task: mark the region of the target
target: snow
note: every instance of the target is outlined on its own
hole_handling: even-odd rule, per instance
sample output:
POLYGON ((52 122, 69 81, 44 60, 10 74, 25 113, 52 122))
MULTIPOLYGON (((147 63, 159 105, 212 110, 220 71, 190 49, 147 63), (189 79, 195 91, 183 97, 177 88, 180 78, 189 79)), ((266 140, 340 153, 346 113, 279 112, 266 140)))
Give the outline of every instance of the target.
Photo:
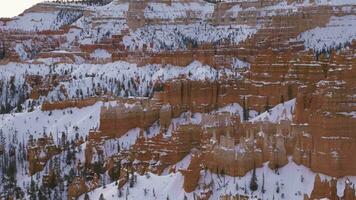
POLYGON ((189 154, 182 159, 182 160, 175 164, 177 170, 178 169, 187 169, 189 165, 191 160, 192 155, 191 153, 189 154))
POLYGON ((264 121, 268 121, 274 123, 278 123, 282 120, 292 120, 293 111, 294 111, 296 99, 293 99, 292 100, 279 104, 274 107, 268 111, 265 112, 250 120, 252 122, 264 121))
POLYGON ((92 11, 94 11, 96 17, 100 17, 104 18, 109 17, 123 18, 127 16, 125 15, 129 8, 129 3, 125 2, 116 1, 112 1, 112 2, 106 5, 102 6, 92 7, 92 11))
POLYGON ((103 49, 97 49, 92 53, 90 55, 91 58, 100 59, 111 58, 111 54, 107 51, 103 49))
MULTIPOLYGON (((291 3, 287 1, 282 1, 270 6, 267 6, 259 8, 251 7, 244 10, 245 11, 258 11, 260 16, 269 16, 284 15, 288 15, 306 7, 321 6, 343 6, 356 5, 356 2, 353 0, 317 0, 313 2, 309 0, 306 0, 302 1, 295 1, 291 3)), ((238 12, 238 8, 236 8, 237 10, 238 12)))
POLYGON ((251 64, 247 62, 241 60, 237 58, 235 58, 234 57, 232 66, 233 68, 242 69, 240 68, 244 69, 245 67, 245 69, 249 69, 251 64))
POLYGON ((338 112, 335 114, 339 114, 349 117, 356 119, 356 111, 352 111, 350 112, 338 112))
POLYGON ((5 24, 0 25, 0 30, 22 31, 29 32, 49 30, 57 30, 64 25, 70 24, 72 23, 82 16, 83 7, 76 5, 68 6, 70 5, 64 6, 56 4, 46 3, 41 3, 34 6, 33 10, 26 11, 21 15, 15 17, 10 21, 5 24))
MULTIPOLYGON (((256 168, 256 173, 258 185, 258 190, 255 192, 250 192, 249 185, 251 179, 252 171, 248 172, 245 176, 240 177, 218 176, 214 173, 201 171, 201 176, 199 181, 199 185, 193 193, 185 193, 182 187, 184 178, 179 172, 161 176, 150 173, 142 176, 137 175, 137 182, 133 188, 129 188, 127 183, 122 189, 122 198, 133 199, 166 199, 167 195, 171 199, 184 199, 184 195, 189 199, 193 199, 194 193, 199 195, 204 190, 202 186, 213 182, 212 190, 213 194, 209 199, 219 199, 221 195, 228 194, 236 195, 237 194, 249 196, 250 199, 289 199, 300 200, 304 199, 304 194, 310 195, 312 191, 316 174, 309 169, 301 165, 295 164, 289 157, 289 163, 283 167, 279 168, 277 172, 268 168, 268 162, 263 164, 264 167, 256 168), (265 193, 261 193, 263 178, 264 175, 264 185, 265 193), (279 186, 279 193, 275 192, 279 186), (153 196, 153 189, 155 192, 155 196, 153 196), (243 188, 246 187, 246 194, 243 188), (145 191, 146 188, 147 193, 145 196, 145 191)), ((114 182, 105 186, 106 188, 101 187, 93 191, 88 193, 90 199, 98 199, 101 193, 107 199, 118 199, 118 189, 114 182)), ((356 177, 346 177, 338 179, 337 184, 338 195, 341 196, 345 186, 345 182, 348 178, 352 182, 356 182, 356 177)), ((331 178, 321 174, 321 178, 330 180, 331 178)), ((84 199, 83 195, 78 199, 84 199)))
POLYGON ((71 47, 75 41, 81 44, 94 44, 103 40, 110 37, 115 34, 120 34, 122 30, 128 29, 126 18, 126 14, 128 10, 129 4, 127 3, 118 3, 116 0, 104 6, 89 6, 87 9, 91 10, 91 15, 85 15, 80 18, 72 24, 75 28, 70 29, 70 30, 67 34, 67 43, 62 46, 65 47, 71 47))
POLYGON ((356 3, 354 0, 315 0, 315 4, 318 5, 355 5, 356 3))
MULTIPOLYGON (((25 112, 0 115, 0 128, 5 135, 6 144, 26 143, 30 134, 39 139, 45 132, 54 136, 54 140, 57 145, 62 132, 66 133, 69 140, 74 139, 76 135, 86 137, 90 129, 99 127, 102 102, 81 109, 73 108, 48 112, 40 110, 40 104, 46 100, 53 101, 65 98, 59 89, 63 85, 68 93, 69 99, 78 98, 77 91, 83 91, 82 97, 96 96, 96 85, 101 89, 106 89, 115 96, 149 96, 152 92, 155 83, 169 81, 182 76, 190 80, 213 81, 222 77, 241 78, 235 70, 242 68, 249 68, 251 64, 235 58, 231 69, 213 68, 196 61, 184 67, 168 65, 147 65, 142 67, 121 61, 101 65, 84 63, 84 59, 76 56, 76 64, 52 64, 59 61, 55 59, 38 59, 45 64, 23 63, 11 63, 0 66, 0 80, 6 84, 10 83, 10 77, 15 77, 14 82, 17 92, 25 82, 26 75, 38 75, 45 76, 53 74, 68 75, 72 80, 62 82, 46 97, 41 97, 34 111, 30 112, 26 109, 27 101, 23 104, 25 112)), ((130 3, 113 2, 104 6, 88 6, 86 16, 81 16, 81 11, 69 16, 63 11, 33 13, 29 11, 5 24, 0 21, 0 30, 13 30, 32 31, 55 30, 68 23, 73 25, 67 34, 67 42, 60 48, 67 49, 75 44, 95 44, 122 32, 129 31, 123 42, 129 51, 146 48, 152 52, 182 50, 208 43, 215 45, 226 42, 237 44, 256 33, 259 27, 243 25, 215 26, 208 22, 214 11, 214 5, 200 1, 169 4, 150 2, 142 14, 148 19, 160 19, 168 21, 191 17, 198 20, 188 25, 180 24, 147 25, 135 30, 129 30, 126 18, 130 3)), ((305 167, 296 165, 292 160, 277 173, 267 167, 268 163, 257 169, 258 185, 262 186, 262 174, 265 174, 265 194, 261 194, 261 187, 250 198, 281 199, 283 194, 285 199, 303 199, 303 193, 310 195, 314 183, 315 173, 305 167), (275 193, 277 181, 281 190, 279 194, 275 193)), ((304 41, 306 48, 317 51, 334 48, 356 39, 356 15, 348 15, 339 17, 331 17, 329 23, 324 27, 318 27, 300 34, 297 39, 304 41)), ((185 194, 182 188, 183 178, 179 172, 168 174, 166 169, 163 176, 152 174, 138 176, 138 181, 134 188, 129 188, 128 199, 164 199, 168 197, 176 199, 183 199, 185 195, 191 200, 195 194, 185 194), (143 193, 146 188, 147 194, 143 193)), ((247 194, 251 194, 248 188, 251 172, 242 177, 223 177, 201 171, 200 186, 214 180, 212 199, 217 199, 223 194, 245 194, 241 187, 247 184, 247 194), (236 190, 236 182, 239 186, 236 190)), ((260 9, 248 8, 262 12, 259 17, 266 15, 288 14, 306 6, 323 5, 343 5, 343 12, 352 12, 356 4, 354 0, 316 0, 314 4, 307 0, 301 3, 288 4, 284 1, 272 6, 264 7, 260 9)), ((291 120, 295 106, 295 99, 283 103, 257 116, 257 111, 250 111, 251 122, 266 121, 277 123, 283 120, 291 120)), ((129 149, 136 141, 140 132, 139 127, 130 130, 120 138, 107 140, 103 144, 105 156, 110 156, 116 154, 115 145, 120 144, 122 149, 129 149)), ((164 137, 170 137, 174 128, 184 124, 202 124, 202 113, 186 113, 173 120, 164 137)), ((91 199, 98 199, 102 192, 107 200, 117 198, 117 186, 113 183, 89 193, 91 199)), ((15 45, 15 50, 23 61, 30 57, 26 51, 32 44, 31 39, 15 45)), ((212 112, 213 114, 227 112, 243 116, 243 109, 238 103, 231 104, 212 112)), ((24 173, 28 167, 21 166, 22 171, 17 173, 18 186, 25 188, 31 177, 24 173)), ((95 59, 106 59, 111 57, 110 53, 103 49, 97 49, 89 56, 95 59)), ((148 138, 158 135, 161 126, 156 121, 144 135, 148 138)), ((338 195, 341 196, 347 178, 356 184, 356 177, 339 178, 337 185, 338 195)), ((191 153, 174 165, 178 169, 186 169, 191 161, 191 153)), ((244 10, 237 4, 225 12, 236 18, 244 10)), ((350 117, 356 118, 356 111, 335 113, 350 117)), ((76 163, 71 166, 63 163, 61 171, 66 174, 76 163)), ((78 150, 76 154, 77 162, 84 159, 84 151, 78 150)), ((8 100, 6 95, 0 95, 0 106, 8 100)), ((45 170, 49 168, 49 161, 44 170, 34 175, 39 177, 45 174, 45 170)), ((65 159, 66 150, 54 158, 65 159)), ((9 103, 13 104, 20 98, 14 95, 9 103)), ((84 150, 87 142, 76 148, 84 150)), ((69 53, 70 51, 60 50, 53 53, 69 53)), ((242 146, 236 145, 236 150, 243 151, 242 146)), ((128 186, 123 187, 123 195, 125 196, 128 186)), ((202 190, 198 187, 194 193, 199 194, 202 190)), ((134 104, 124 104, 128 108, 132 108, 134 104)), ((322 174, 322 180, 331 178, 322 174)), ((338 156, 338 152, 332 151, 333 156, 338 156)), ((1 93, 4 94, 7 87, 3 87, 1 93)), ((338 139, 331 137, 324 137, 324 139, 338 139)), ((42 151, 39 156, 45 156, 42 151)))
POLYGON ((211 25, 206 22, 199 22, 186 25, 155 25, 145 26, 136 30, 123 38, 123 43, 129 50, 133 51, 137 48, 142 49, 144 45, 150 50, 157 52, 161 50, 168 50, 187 49, 187 46, 193 43, 199 44, 208 43, 218 43, 226 40, 232 43, 237 44, 246 39, 251 35, 255 34, 257 29, 247 25, 215 26, 211 25))
MULTIPOLYGON (((78 114, 72 118, 67 116, 68 114, 63 115, 60 120, 62 124, 66 124, 65 120, 72 121, 72 123, 76 123, 76 121, 81 121, 81 123, 77 123, 79 127, 85 129, 96 122, 99 122, 100 114, 100 110, 101 106, 105 106, 114 105, 114 102, 107 102, 103 104, 102 102, 98 102, 96 105, 76 110, 74 109, 78 114), (94 113, 98 115, 91 118, 92 121, 87 121, 85 116, 80 116, 83 118, 81 119, 77 116, 85 115, 84 111, 90 111, 90 114, 94 113)), ((71 169, 78 165, 80 161, 83 165, 84 157, 84 151, 88 142, 86 142, 75 148, 75 153, 76 161, 69 165, 65 163, 67 153, 66 149, 59 154, 50 159, 52 160, 47 162, 43 170, 31 176, 41 183, 40 177, 46 174, 48 170, 53 163, 55 159, 58 159, 60 163, 60 169, 63 174, 68 174, 71 169)), ((105 156, 111 156, 118 153, 117 151, 118 147, 117 145, 120 144, 120 149, 129 149, 136 141, 139 135, 141 128, 135 128, 130 130, 125 134, 119 138, 105 140, 102 146, 105 154, 105 156)), ((29 183, 32 177, 28 175, 27 168, 28 163, 25 161, 22 166, 22 162, 18 162, 17 166, 21 165, 22 172, 17 173, 18 186, 25 188, 25 185, 29 183)), ((160 128, 158 123, 154 123, 149 129, 151 134, 144 133, 145 138, 150 138, 158 134, 160 128)), ((52 116, 56 119, 56 111, 53 111, 52 116)), ((66 196, 65 191, 63 195, 61 196, 66 196)), ((111 180, 108 177, 107 182, 111 180)), ((25 126, 31 127, 31 125, 27 125, 25 126)), ((52 129, 56 129, 53 126, 52 129)), ((63 110, 68 111, 69 109, 63 110)), ((61 127, 58 125, 59 129, 61 127)), ((95 160, 96 155, 94 155, 95 160)), ((36 125, 33 127, 37 127, 36 125)), ((47 114, 48 112, 44 113, 47 114)))
POLYGON ((190 163, 192 155, 192 153, 190 153, 186 156, 180 161, 173 165, 168 167, 162 172, 161 176, 168 175, 171 169, 175 169, 177 171, 183 169, 187 169, 190 163))
POLYGON ((164 137, 171 137, 173 132, 179 125, 194 124, 200 124, 202 120, 202 115, 203 114, 199 113, 183 112, 179 117, 171 119, 171 123, 164 135, 164 137))
POLYGON ((231 17, 238 17, 239 12, 244 10, 239 6, 241 5, 236 5, 234 6, 225 12, 228 14, 231 14, 231 17))
POLYGON ((8 140, 8 144, 14 138, 20 142, 26 144, 31 133, 35 139, 41 137, 42 137, 44 132, 48 135, 52 133, 55 143, 58 144, 63 132, 67 135, 68 139, 70 140, 75 138, 76 133, 84 138, 88 135, 90 129, 99 127, 99 125, 101 102, 99 102, 94 105, 79 109, 77 108, 73 108, 61 110, 47 111, 41 111, 39 107, 32 112, 17 113, 0 115, 0 128, 5 134, 5 136, 8 140))
MULTIPOLYGON (((130 193, 129 194, 127 199, 165 199, 169 196, 175 199, 183 199, 184 193, 181 188, 183 187, 183 177, 180 173, 170 174, 166 176, 158 176, 150 173, 146 176, 137 176, 137 184, 132 188, 127 189, 126 185, 122 190, 123 195, 121 198, 125 198, 126 193, 130 193), (146 189, 147 193, 145 196, 144 189, 146 189), (153 196, 155 192, 155 197, 153 196)), ((97 189, 93 192, 88 193, 90 199, 98 199, 102 193, 105 199, 120 199, 118 196, 118 191, 117 187, 114 182, 110 184, 106 185, 106 188, 100 187, 102 188, 97 189)), ((78 199, 84 199, 84 195, 78 199)))
POLYGON ((306 48, 321 52, 323 49, 326 50, 333 48, 343 47, 344 43, 351 43, 356 37, 356 15, 346 15, 348 16, 337 17, 333 16, 325 27, 317 27, 308 31, 304 32, 298 36, 298 39, 304 42, 306 48))
MULTIPOLYGON (((72 78, 71 80, 62 82, 46 97, 42 97, 41 101, 45 100, 54 101, 66 98, 60 90, 62 86, 67 90, 69 99, 78 98, 78 90, 82 91, 84 97, 96 96, 94 87, 100 86, 101 89, 105 89, 115 95, 120 96, 147 96, 152 94, 154 83, 159 82, 165 82, 183 76, 191 80, 202 80, 212 81, 222 77, 233 78, 237 78, 241 76, 235 73, 232 69, 215 69, 209 66, 201 64, 200 62, 195 61, 185 67, 181 67, 169 65, 147 65, 142 67, 122 61, 104 64, 89 64, 85 63, 71 64, 57 64, 55 68, 45 63, 53 61, 54 60, 44 60, 45 64, 17 63, 11 63, 0 66, 0 79, 5 83, 9 81, 11 76, 15 78, 15 86, 20 87, 24 84, 26 75, 39 75, 44 76, 52 74, 64 75, 66 74, 72 78), (124 93, 127 89, 127 94, 124 93)), ((4 103, 6 98, 2 98, 0 102, 4 103)))
MULTIPOLYGON (((220 108, 215 111, 212 112, 212 114, 221 113, 227 112, 231 114, 238 114, 240 116, 241 122, 244 120, 243 117, 243 107, 239 106, 241 105, 237 103, 233 103, 220 108)), ((257 112, 253 110, 249 110, 249 118, 253 118, 257 116, 257 112)))
MULTIPOLYGON (((185 67, 181 67, 169 65, 165 66, 159 65, 147 65, 139 68, 136 64, 132 64, 125 62, 120 61, 101 65, 99 64, 89 64, 73 65, 63 64, 57 65, 58 69, 73 69, 71 75, 78 78, 69 82, 63 82, 62 84, 66 88, 70 98, 76 96, 77 89, 81 89, 86 97, 93 95, 93 85, 101 84, 101 88, 106 88, 110 91, 119 96, 124 96, 124 88, 128 88, 131 96, 144 96, 151 93, 153 88, 153 83, 158 82, 164 82, 183 76, 191 80, 205 80, 212 81, 224 75, 228 77, 236 77, 232 70, 224 69, 217 70, 209 66, 201 64, 202 63, 196 61, 185 67), (118 90, 117 85, 113 82, 107 82, 111 79, 118 80, 122 85, 122 90, 118 90), (135 89, 130 80, 139 80, 135 89), (94 74, 95 78, 84 76, 87 74, 94 74)), ((56 100, 60 96, 64 98, 62 94, 59 91, 60 85, 55 90, 48 95, 48 98, 56 100)))
POLYGON ((81 31, 73 31, 67 34, 67 35, 70 39, 68 44, 67 45, 68 47, 72 45, 72 42, 76 41, 80 43, 81 44, 94 44, 103 40, 104 39, 109 38, 113 35, 116 34, 120 34, 122 30, 127 29, 128 27, 124 19, 107 19, 100 21, 99 20, 101 19, 96 19, 97 24, 96 25, 94 29, 92 26, 94 16, 88 17, 86 16, 81 18, 76 22, 72 25, 79 27, 81 31))
POLYGON ((196 17, 199 18, 206 18, 209 16, 211 16, 214 11, 214 5, 212 4, 193 2, 183 2, 185 3, 178 2, 174 2, 169 5, 165 3, 155 3, 151 2, 153 3, 148 3, 147 7, 145 8, 144 13, 145 18, 150 19, 164 19, 173 20, 178 19, 187 18, 189 13, 191 18, 191 12, 193 12, 196 17))
POLYGON ((16 44, 15 49, 16 52, 19 56, 20 60, 25 60, 28 56, 26 51, 24 50, 26 43, 29 43, 25 41, 25 42, 21 44, 21 43, 16 44))
POLYGON ((26 13, 22 16, 15 17, 12 21, 8 22, 5 27, 0 27, 0 29, 7 30, 17 30, 19 29, 25 31, 39 31, 52 29, 51 28, 56 19, 59 12, 58 11, 56 12, 35 13, 26 13))

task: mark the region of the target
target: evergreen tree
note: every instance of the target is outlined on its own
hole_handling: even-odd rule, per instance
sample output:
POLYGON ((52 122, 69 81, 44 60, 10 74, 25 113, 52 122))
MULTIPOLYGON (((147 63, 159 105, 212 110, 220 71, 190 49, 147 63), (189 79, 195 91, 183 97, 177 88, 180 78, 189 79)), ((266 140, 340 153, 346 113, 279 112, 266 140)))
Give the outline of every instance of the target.
POLYGON ((246 97, 244 97, 243 106, 243 120, 246 121, 249 119, 249 109, 248 109, 246 97))
POLYGON ((41 200, 46 200, 47 198, 44 193, 43 190, 43 189, 42 187, 39 191, 38 189, 37 195, 38 199, 41 200))
POLYGON ((255 165, 253 171, 251 178, 250 185, 250 187, 251 191, 256 191, 258 189, 257 178, 256 174, 256 170, 255 165))
POLYGON ((280 191, 279 182, 276 182, 276 193, 279 193, 280 191))
POLYGON ((105 199, 102 193, 101 192, 99 199, 100 200, 105 200, 105 199))
POLYGON ((263 172, 262 181, 262 189, 261 190, 263 194, 266 192, 265 187, 265 177, 263 172))
POLYGON ((130 177, 129 185, 131 189, 133 187, 135 182, 134 178, 134 174, 133 169, 130 177))
POLYGON ((86 193, 85 192, 84 200, 90 200, 89 195, 86 193))
POLYGON ((270 108, 268 96, 266 100, 265 111, 270 112, 270 108))
POLYGON ((119 186, 118 184, 118 197, 122 197, 122 191, 120 187, 119 186))
POLYGON ((37 190, 38 190, 37 186, 32 177, 31 176, 30 188, 28 192, 30 197, 30 200, 37 200, 37 190))

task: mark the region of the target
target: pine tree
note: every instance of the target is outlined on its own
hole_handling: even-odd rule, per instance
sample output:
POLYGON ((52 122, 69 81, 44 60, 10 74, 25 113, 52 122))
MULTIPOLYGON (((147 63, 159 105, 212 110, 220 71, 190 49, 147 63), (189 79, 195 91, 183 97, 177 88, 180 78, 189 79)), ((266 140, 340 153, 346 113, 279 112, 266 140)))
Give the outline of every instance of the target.
POLYGON ((84 200, 90 200, 89 195, 86 193, 85 192, 84 200))
POLYGON ((280 191, 279 182, 276 182, 276 193, 279 193, 280 191))
POLYGON ((243 107, 243 120, 246 121, 249 119, 249 110, 247 106, 246 96, 245 98, 244 96, 243 107))
POLYGON ((6 53, 5 46, 5 42, 3 41, 0 46, 0 60, 5 58, 6 53))
POLYGON ((102 193, 101 192, 99 199, 100 200, 105 200, 105 199, 102 193))
POLYGON ((270 112, 270 108, 268 96, 266 100, 265 111, 270 112))
POLYGON ((47 199, 43 191, 43 187, 42 190, 40 187, 40 191, 39 189, 37 195, 39 200, 46 200, 47 199))
POLYGON ((134 174, 133 169, 131 174, 129 184, 131 189, 133 187, 135 182, 134 178, 134 174))
POLYGON ((106 180, 105 172, 102 177, 102 183, 104 190, 106 187, 106 182, 105 178, 106 180))
POLYGON ((251 191, 256 191, 258 189, 257 178, 256 174, 256 170, 255 165, 253 171, 251 178, 250 185, 250 187, 251 191))
POLYGON ((37 192, 37 186, 32 177, 31 176, 30 188, 28 194, 29 192, 30 200, 37 200, 37 194, 36 196, 37 192))
POLYGON ((119 186, 118 184, 118 197, 122 197, 122 191, 120 187, 119 186))
POLYGON ((266 192, 265 187, 265 177, 263 172, 262 181, 262 189, 261 190, 263 194, 266 192))

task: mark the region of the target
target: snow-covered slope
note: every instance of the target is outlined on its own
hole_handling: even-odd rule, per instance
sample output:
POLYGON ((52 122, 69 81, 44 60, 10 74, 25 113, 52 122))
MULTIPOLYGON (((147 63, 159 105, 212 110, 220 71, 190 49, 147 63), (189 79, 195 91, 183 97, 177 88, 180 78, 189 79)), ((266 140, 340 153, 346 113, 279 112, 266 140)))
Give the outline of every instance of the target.
MULTIPOLYGON (((236 114, 240 116, 241 121, 243 121, 243 107, 241 107, 241 105, 237 103, 234 103, 220 108, 215 111, 211 112, 214 113, 220 113, 227 112, 231 114, 236 114)), ((249 110, 249 118, 255 118, 258 114, 255 110, 249 110)))
POLYGON ((281 103, 270 109, 270 110, 263 113, 262 113, 249 121, 253 122, 264 121, 268 121, 273 123, 277 123, 281 121, 282 120, 289 120, 291 121, 295 106, 295 99, 292 99, 292 100, 282 103, 281 103))
MULTIPOLYGON (((289 199, 300 200, 304 199, 304 194, 310 195, 313 187, 316 174, 309 169, 295 164, 291 159, 288 164, 276 171, 269 168, 266 162, 262 168, 256 168, 256 172, 258 183, 258 190, 252 193, 249 188, 252 172, 251 171, 242 177, 219 176, 213 173, 201 171, 201 175, 199 183, 200 187, 206 184, 212 183, 212 188, 213 194, 209 199, 219 199, 222 194, 233 195, 239 194, 248 196, 252 199, 289 199), (264 194, 262 191, 262 185, 264 185, 264 194)), ((182 188, 184 179, 180 172, 159 176, 149 173, 143 176, 137 175, 137 182, 131 189, 127 184, 122 189, 122 199, 145 199, 149 200, 160 199, 185 199, 194 199, 194 194, 199 194, 204 190, 197 188, 193 193, 185 193, 182 188)), ((116 183, 112 183, 88 193, 90 199, 98 199, 102 193, 105 199, 117 199, 119 192, 116 183)), ((338 179, 337 188, 338 186, 338 195, 342 197, 342 194, 346 178, 338 179)), ((321 174, 321 178, 330 180, 330 177, 321 174)), ((356 177, 346 177, 352 181, 356 181, 356 177)), ((83 194, 80 199, 85 199, 83 194)))
MULTIPOLYGON (((14 77, 14 85, 18 87, 22 86, 25 82, 26 75, 39 75, 44 76, 52 74, 67 75, 72 77, 69 81, 61 82, 46 98, 50 100, 66 99, 65 95, 60 91, 60 87, 64 86, 68 94, 68 98, 78 98, 78 89, 84 97, 94 96, 98 87, 114 95, 121 96, 147 96, 152 94, 155 82, 164 82, 183 76, 191 80, 205 80, 212 81, 224 75, 230 78, 238 78, 241 76, 232 69, 225 69, 223 68, 218 70, 196 61, 185 67, 181 67, 168 65, 164 67, 161 65, 147 65, 142 67, 122 61, 112 63, 104 64, 59 64, 54 68, 44 64, 30 64, 10 63, 6 65, 0 66, 1 78, 4 82, 9 81, 10 77, 14 77)), ((95 52, 101 54, 103 52, 95 52)))
POLYGON ((319 52, 326 51, 330 49, 341 48, 347 43, 351 43, 356 37, 356 15, 347 15, 340 17, 331 17, 329 23, 324 27, 318 27, 307 31, 300 34, 298 39, 305 42, 304 43, 307 49, 312 49, 319 52))
POLYGON ((22 15, 12 18, 12 20, 0 26, 0 30, 23 31, 28 31, 32 32, 34 31, 53 30, 57 30, 64 25, 71 24, 83 15, 83 8, 76 5, 74 9, 69 6, 56 6, 56 4, 38 4, 33 7, 32 10, 23 13, 22 15))
POLYGON ((94 105, 80 109, 74 108, 62 110, 46 111, 47 112, 41 111, 38 107, 34 112, 29 112, 0 115, 0 128, 3 132, 9 143, 14 139, 20 143, 27 143, 30 135, 32 135, 35 139, 43 136, 44 133, 53 135, 54 141, 58 145, 63 132, 67 135, 69 140, 73 139, 77 136, 85 138, 88 134, 90 129, 99 127, 100 111, 102 103, 99 102, 94 105))
POLYGON ((125 36, 123 40, 124 45, 131 50, 135 50, 137 46, 140 50, 145 45, 148 49, 152 49, 153 51, 185 49, 190 45, 194 45, 208 43, 216 44, 228 41, 234 44, 237 44, 246 39, 250 36, 256 33, 257 29, 246 25, 214 26, 202 21, 203 22, 184 25, 155 25, 145 26, 133 32, 129 36, 125 36))
POLYGON ((166 19, 173 20, 179 18, 187 18, 190 12, 195 14, 195 17, 203 19, 206 18, 212 14, 214 10, 214 5, 212 4, 208 4, 204 2, 174 2, 169 5, 162 3, 150 2, 145 9, 144 12, 145 17, 149 19, 166 19))

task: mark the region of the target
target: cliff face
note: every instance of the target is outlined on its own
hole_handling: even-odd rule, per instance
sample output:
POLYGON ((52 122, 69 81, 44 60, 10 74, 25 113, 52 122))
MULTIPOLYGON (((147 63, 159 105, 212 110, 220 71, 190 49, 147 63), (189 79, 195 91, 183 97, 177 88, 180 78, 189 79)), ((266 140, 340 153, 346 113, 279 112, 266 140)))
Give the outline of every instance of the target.
POLYGON ((328 73, 326 79, 317 83, 312 93, 306 93, 307 89, 304 88, 297 97, 297 107, 294 120, 298 123, 308 123, 305 126, 308 137, 302 137, 299 152, 300 151, 310 152, 304 155, 309 159, 308 165, 314 170, 329 174, 333 176, 339 177, 355 173, 355 168, 354 163, 347 158, 355 153, 355 139, 353 131, 356 120, 352 114, 354 109, 354 99, 353 94, 355 90, 355 81, 354 59, 348 54, 342 54, 340 55, 333 55, 330 60, 332 68, 328 73), (310 145, 301 145, 306 142, 310 145))

